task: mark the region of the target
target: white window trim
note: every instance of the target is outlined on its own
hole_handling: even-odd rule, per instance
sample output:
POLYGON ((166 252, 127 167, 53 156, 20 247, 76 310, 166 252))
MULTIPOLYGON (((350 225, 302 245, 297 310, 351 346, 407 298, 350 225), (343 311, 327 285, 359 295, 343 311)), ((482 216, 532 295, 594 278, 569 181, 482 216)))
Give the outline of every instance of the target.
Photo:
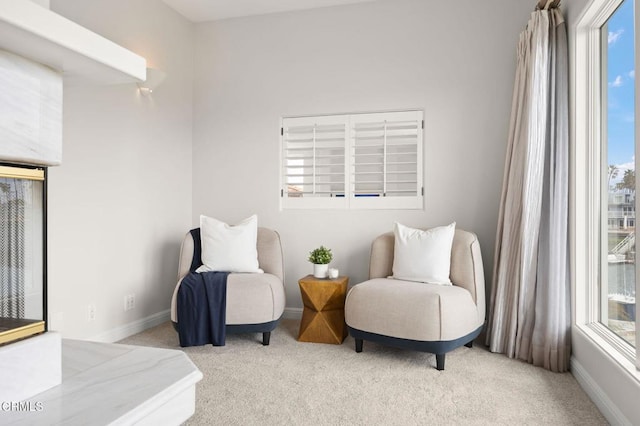
MULTIPOLYGON (((621 338, 602 324, 599 318, 599 296, 600 267, 602 260, 600 245, 601 220, 602 180, 606 165, 602 165, 602 111, 606 111, 602 96, 601 80, 602 74, 601 64, 602 54, 600 29, 623 0, 594 0, 579 19, 575 31, 575 59, 572 71, 574 78, 573 121, 573 171, 571 176, 573 221, 571 241, 573 286, 574 292, 574 325, 636 379, 640 381, 640 352, 621 342, 621 338)), ((636 348, 640 348, 640 322, 636 315, 636 348)), ((640 288, 640 268, 636 268, 636 289, 640 288)), ((636 46, 640 45, 640 29, 636 28, 636 46)), ((640 108, 636 108, 636 127, 640 122, 640 108)), ((637 3, 635 10, 637 23, 640 13, 637 3)), ((640 55, 636 54, 636 70, 640 61, 640 55)), ((636 96, 639 100, 638 94, 640 85, 636 84, 636 96)), ((636 154, 636 171, 640 160, 636 154)), ((636 133, 636 146, 638 146, 638 133, 636 133)), ((636 238, 640 231, 636 226, 636 238)))
POLYGON ((280 210, 313 209, 327 209, 378 210, 383 209, 424 210, 424 110, 401 110, 372 113, 359 113, 311 116, 294 116, 282 117, 280 121, 281 136, 280 141, 280 210), (416 120, 422 121, 422 126, 418 125, 417 150, 416 156, 417 164, 417 181, 418 192, 417 196, 405 197, 354 197, 352 177, 353 167, 352 161, 354 148, 352 144, 353 138, 350 117, 363 116, 373 120, 380 119, 380 115, 398 113, 414 115, 416 120), (287 199, 285 192, 285 178, 283 173, 285 165, 284 150, 285 146, 284 133, 284 121, 291 119, 304 119, 313 118, 322 123, 336 117, 346 117, 345 164, 345 197, 311 197, 287 199))

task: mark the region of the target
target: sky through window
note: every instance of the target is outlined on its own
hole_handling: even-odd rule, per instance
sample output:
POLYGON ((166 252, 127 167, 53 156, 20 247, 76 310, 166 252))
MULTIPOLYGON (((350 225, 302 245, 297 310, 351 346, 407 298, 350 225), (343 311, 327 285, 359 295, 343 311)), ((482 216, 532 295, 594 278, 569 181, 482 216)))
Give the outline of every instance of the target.
POLYGON ((620 172, 612 183, 619 182, 624 174, 624 170, 635 169, 634 114, 635 114, 634 105, 635 69, 634 60, 634 16, 633 0, 625 0, 612 16, 608 22, 607 52, 608 56, 607 66, 608 84, 608 114, 607 131, 609 164, 617 166, 620 172))

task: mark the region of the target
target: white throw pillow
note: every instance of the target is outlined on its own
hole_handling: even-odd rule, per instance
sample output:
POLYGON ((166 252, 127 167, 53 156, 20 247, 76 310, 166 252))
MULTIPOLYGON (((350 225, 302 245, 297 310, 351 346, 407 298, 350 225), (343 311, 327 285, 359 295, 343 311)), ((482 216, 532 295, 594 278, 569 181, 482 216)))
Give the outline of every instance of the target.
POLYGON ((408 227, 396 222, 394 228, 395 243, 394 248, 393 277, 395 279, 445 285, 451 285, 450 274, 451 253, 456 223, 445 226, 433 228, 425 231, 408 227))
POLYGON ((263 273, 259 266, 257 255, 257 216, 253 215, 234 226, 229 225, 216 219, 201 215, 200 219, 201 239, 201 256, 203 264, 195 272, 219 271, 253 273, 263 273))

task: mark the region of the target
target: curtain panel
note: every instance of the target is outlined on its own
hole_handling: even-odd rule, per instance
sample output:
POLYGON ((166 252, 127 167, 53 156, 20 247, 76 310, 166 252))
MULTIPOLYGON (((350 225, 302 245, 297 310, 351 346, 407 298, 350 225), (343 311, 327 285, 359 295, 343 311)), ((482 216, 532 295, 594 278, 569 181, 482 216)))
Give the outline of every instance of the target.
POLYGON ((560 9, 533 11, 526 29, 520 35, 517 53, 517 66, 496 240, 494 271, 489 310, 487 341, 491 351, 505 354, 557 372, 568 371, 570 352, 570 292, 568 238, 568 73, 566 27, 560 9))

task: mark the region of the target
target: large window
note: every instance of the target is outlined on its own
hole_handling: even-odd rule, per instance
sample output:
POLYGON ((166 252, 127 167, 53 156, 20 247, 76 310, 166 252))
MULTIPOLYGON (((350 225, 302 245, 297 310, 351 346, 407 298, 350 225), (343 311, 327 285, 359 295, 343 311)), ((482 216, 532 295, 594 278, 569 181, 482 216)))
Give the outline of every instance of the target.
POLYGON ((423 111, 404 111, 399 112, 283 118, 282 125, 281 207, 286 208, 320 208, 421 209, 423 205, 422 148, 423 111))
POLYGON ((624 0, 601 27, 602 65, 601 85, 603 96, 602 142, 603 152, 602 161, 608 170, 603 183, 602 214, 602 249, 603 257, 600 292, 600 322, 625 341, 635 347, 636 313, 636 245, 635 220, 636 202, 635 189, 636 185, 635 168, 635 106, 634 101, 635 85, 633 0, 624 0))
POLYGON ((574 66, 575 88, 573 151, 573 224, 572 253, 574 261, 573 278, 575 285, 575 317, 577 326, 620 363, 630 369, 640 365, 637 348, 640 337, 640 331, 636 324, 636 296, 640 287, 640 271, 636 266, 636 213, 638 202, 635 192, 638 143, 638 87, 635 82, 635 70, 638 59, 635 54, 637 42, 638 0, 594 0, 578 23, 575 42, 576 53, 574 66))

